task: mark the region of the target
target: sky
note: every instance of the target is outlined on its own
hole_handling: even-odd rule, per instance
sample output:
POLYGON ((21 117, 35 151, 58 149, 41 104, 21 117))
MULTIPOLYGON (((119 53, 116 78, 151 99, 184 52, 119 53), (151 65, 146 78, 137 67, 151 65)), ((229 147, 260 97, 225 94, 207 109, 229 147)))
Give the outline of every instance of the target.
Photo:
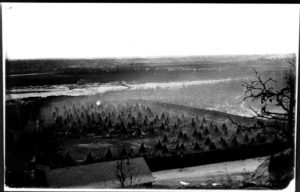
POLYGON ((299 5, 252 5, 196 4, 106 4, 102 3, 94 4, 54 4, 29 4, 7 4, 3 5, 3 32, 4 54, 8 59, 62 58, 94 58, 117 57, 147 57, 203 55, 250 54, 273 54, 294 53, 298 52, 299 34, 299 5))

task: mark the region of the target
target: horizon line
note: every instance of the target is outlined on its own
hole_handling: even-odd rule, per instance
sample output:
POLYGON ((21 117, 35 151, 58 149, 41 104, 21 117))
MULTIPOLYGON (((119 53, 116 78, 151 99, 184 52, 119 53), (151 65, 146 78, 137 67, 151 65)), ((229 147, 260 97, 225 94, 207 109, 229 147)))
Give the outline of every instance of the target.
POLYGON ((32 60, 88 60, 107 59, 142 59, 147 58, 151 59, 162 58, 179 58, 198 57, 207 57, 230 56, 277 56, 281 56, 296 55, 296 53, 255 53, 251 54, 215 54, 195 55, 176 55, 148 56, 120 56, 112 57, 114 56, 106 57, 73 57, 75 58, 67 57, 63 57, 43 58, 5 58, 6 61, 13 61, 32 60))

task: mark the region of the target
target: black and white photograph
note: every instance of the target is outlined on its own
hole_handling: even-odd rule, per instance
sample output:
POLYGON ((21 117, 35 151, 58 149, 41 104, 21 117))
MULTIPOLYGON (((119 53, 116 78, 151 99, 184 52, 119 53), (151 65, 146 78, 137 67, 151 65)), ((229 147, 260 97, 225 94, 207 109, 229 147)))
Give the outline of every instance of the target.
POLYGON ((219 190, 278 190, 295 191, 295 151, 297 119, 297 100, 300 5, 259 4, 135 3, 2 3, 3 54, 3 93, 4 189, 8 191, 53 190, 106 190, 110 189, 169 190, 179 189, 200 190, 208 189, 219 190))

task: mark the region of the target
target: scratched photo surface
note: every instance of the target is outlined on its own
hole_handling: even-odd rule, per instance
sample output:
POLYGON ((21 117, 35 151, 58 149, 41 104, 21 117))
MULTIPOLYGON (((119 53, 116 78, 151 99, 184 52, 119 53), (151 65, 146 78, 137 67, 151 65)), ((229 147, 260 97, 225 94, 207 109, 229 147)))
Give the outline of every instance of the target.
POLYGON ((296 82, 297 78, 299 23, 299 6, 194 4, 56 4, 7 4, 3 4, 3 32, 5 64, 4 68, 5 104, 5 155, 5 188, 22 190, 27 188, 66 189, 199 189, 285 189, 293 186, 294 179, 296 82))

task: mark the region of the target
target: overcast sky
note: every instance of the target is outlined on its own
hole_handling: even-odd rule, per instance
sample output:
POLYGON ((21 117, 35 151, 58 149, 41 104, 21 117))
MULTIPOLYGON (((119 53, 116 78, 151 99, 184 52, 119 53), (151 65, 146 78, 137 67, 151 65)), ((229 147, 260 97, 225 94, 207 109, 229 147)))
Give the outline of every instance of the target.
POLYGON ((293 53, 297 52, 299 40, 299 5, 244 5, 170 4, 44 4, 5 4, 3 8, 4 51, 6 56, 10 59, 39 58, 84 58, 99 57, 172 56, 195 55, 240 54, 293 53))

